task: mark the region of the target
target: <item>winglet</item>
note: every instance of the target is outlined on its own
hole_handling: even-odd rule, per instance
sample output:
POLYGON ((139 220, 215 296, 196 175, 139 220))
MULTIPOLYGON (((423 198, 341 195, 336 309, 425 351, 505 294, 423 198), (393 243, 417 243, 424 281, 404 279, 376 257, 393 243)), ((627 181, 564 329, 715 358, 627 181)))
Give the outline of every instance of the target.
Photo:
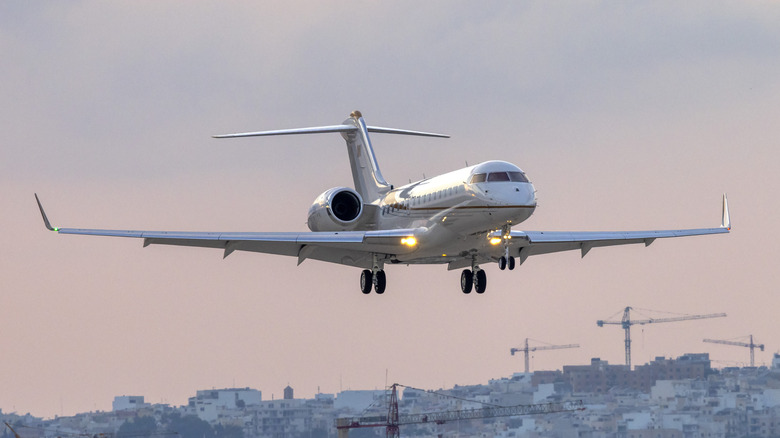
POLYGON ((42 215, 43 220, 46 228, 51 231, 59 231, 59 229, 55 227, 52 227, 47 217, 40 201, 36 192, 35 196, 38 206, 42 215))
POLYGON ((726 229, 730 231, 731 230, 731 226, 729 210, 727 196, 724 192, 723 199, 722 222, 721 227, 726 229))

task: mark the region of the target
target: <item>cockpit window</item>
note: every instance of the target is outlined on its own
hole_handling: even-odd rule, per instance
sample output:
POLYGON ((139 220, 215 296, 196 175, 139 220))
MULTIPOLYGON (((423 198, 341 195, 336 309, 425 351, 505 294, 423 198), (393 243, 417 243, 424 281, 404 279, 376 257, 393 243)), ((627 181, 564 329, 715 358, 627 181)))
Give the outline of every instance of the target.
POLYGON ((487 174, 483 173, 479 174, 474 174, 471 178, 470 183, 480 183, 486 181, 486 178, 487 174))
POLYGON ((511 181, 516 182, 522 182, 527 183, 529 182, 527 178, 524 173, 520 172, 508 172, 511 181))
POLYGON ((510 181, 509 177, 507 173, 508 172, 491 172, 488 176, 488 182, 495 182, 510 181))

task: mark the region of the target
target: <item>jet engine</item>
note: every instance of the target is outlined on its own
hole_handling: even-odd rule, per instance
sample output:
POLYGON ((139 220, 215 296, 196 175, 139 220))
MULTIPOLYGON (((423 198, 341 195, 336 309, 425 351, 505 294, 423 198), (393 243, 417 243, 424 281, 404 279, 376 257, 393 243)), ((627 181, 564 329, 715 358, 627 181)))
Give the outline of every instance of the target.
POLYGON ((319 196, 314 202, 309 210, 307 223, 310 230, 315 231, 344 231, 353 230, 358 223, 363 211, 363 200, 359 193, 352 189, 343 187, 337 187, 328 190, 319 196))

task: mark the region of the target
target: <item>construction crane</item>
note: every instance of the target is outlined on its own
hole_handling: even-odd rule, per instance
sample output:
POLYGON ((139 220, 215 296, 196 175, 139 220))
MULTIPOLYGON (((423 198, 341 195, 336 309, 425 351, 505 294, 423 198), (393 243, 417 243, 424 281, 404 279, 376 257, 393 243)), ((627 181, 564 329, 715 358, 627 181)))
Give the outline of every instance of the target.
POLYGON ((8 429, 10 429, 13 434, 15 438, 21 438, 20 436, 13 428, 8 422, 4 422, 8 429))
POLYGON ((401 386, 407 388, 421 390, 398 384, 392 384, 388 407, 388 415, 381 415, 337 418, 334 423, 338 431, 338 438, 348 438, 350 429, 361 428, 386 427, 386 438, 400 437, 399 430, 400 426, 416 424, 436 424, 440 425, 446 422, 508 416, 544 414, 584 410, 582 400, 553 403, 526 405, 506 406, 487 405, 480 409, 474 409, 413 414, 400 414, 398 408, 397 387, 401 386))
POLYGON ((569 348, 579 348, 579 344, 555 345, 549 345, 534 347, 529 347, 529 338, 525 338, 525 343, 523 348, 512 348, 510 351, 512 356, 517 352, 523 352, 525 361, 525 374, 529 373, 529 352, 544 350, 564 349, 569 348))
POLYGON ((621 325, 625 332, 625 360, 629 370, 631 369, 631 346, 630 327, 633 325, 642 325, 654 323, 675 322, 680 321, 713 318, 728 316, 724 313, 697 315, 686 315, 674 317, 660 318, 651 318, 640 320, 632 320, 630 317, 630 311, 633 307, 625 307, 621 321, 609 320, 597 320, 597 326, 602 327, 607 324, 621 325))
POLYGON ((721 344, 737 346, 746 347, 750 349, 750 366, 753 367, 755 366, 754 355, 754 349, 758 348, 763 352, 765 347, 764 344, 754 344, 752 335, 749 335, 749 343, 740 342, 724 340, 703 339, 703 342, 705 342, 721 344))

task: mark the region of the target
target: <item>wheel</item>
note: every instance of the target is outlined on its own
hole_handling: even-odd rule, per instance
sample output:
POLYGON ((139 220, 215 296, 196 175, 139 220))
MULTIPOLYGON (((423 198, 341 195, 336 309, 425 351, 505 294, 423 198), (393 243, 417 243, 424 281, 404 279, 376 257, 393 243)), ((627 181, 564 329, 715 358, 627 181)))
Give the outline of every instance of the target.
POLYGON ((487 283, 485 271, 480 269, 476 272, 475 279, 474 283, 476 292, 479 294, 485 293, 487 283))
POLYGON ((463 270, 461 276, 461 289, 464 294, 468 294, 471 292, 473 284, 473 274, 471 270, 463 270))
POLYGON ((504 270, 507 266, 507 259, 505 256, 501 256, 498 260, 498 266, 500 270, 504 270))
POLYGON ((508 268, 509 270, 513 270, 515 267, 515 258, 510 256, 508 260, 508 268))
POLYGON ((385 290, 386 286, 386 276, 384 270, 378 270, 375 275, 375 280, 374 289, 377 294, 383 294, 385 290))
POLYGON ((360 278, 360 287, 363 294, 369 294, 371 290, 372 284, 372 271, 367 269, 362 271, 360 278))

